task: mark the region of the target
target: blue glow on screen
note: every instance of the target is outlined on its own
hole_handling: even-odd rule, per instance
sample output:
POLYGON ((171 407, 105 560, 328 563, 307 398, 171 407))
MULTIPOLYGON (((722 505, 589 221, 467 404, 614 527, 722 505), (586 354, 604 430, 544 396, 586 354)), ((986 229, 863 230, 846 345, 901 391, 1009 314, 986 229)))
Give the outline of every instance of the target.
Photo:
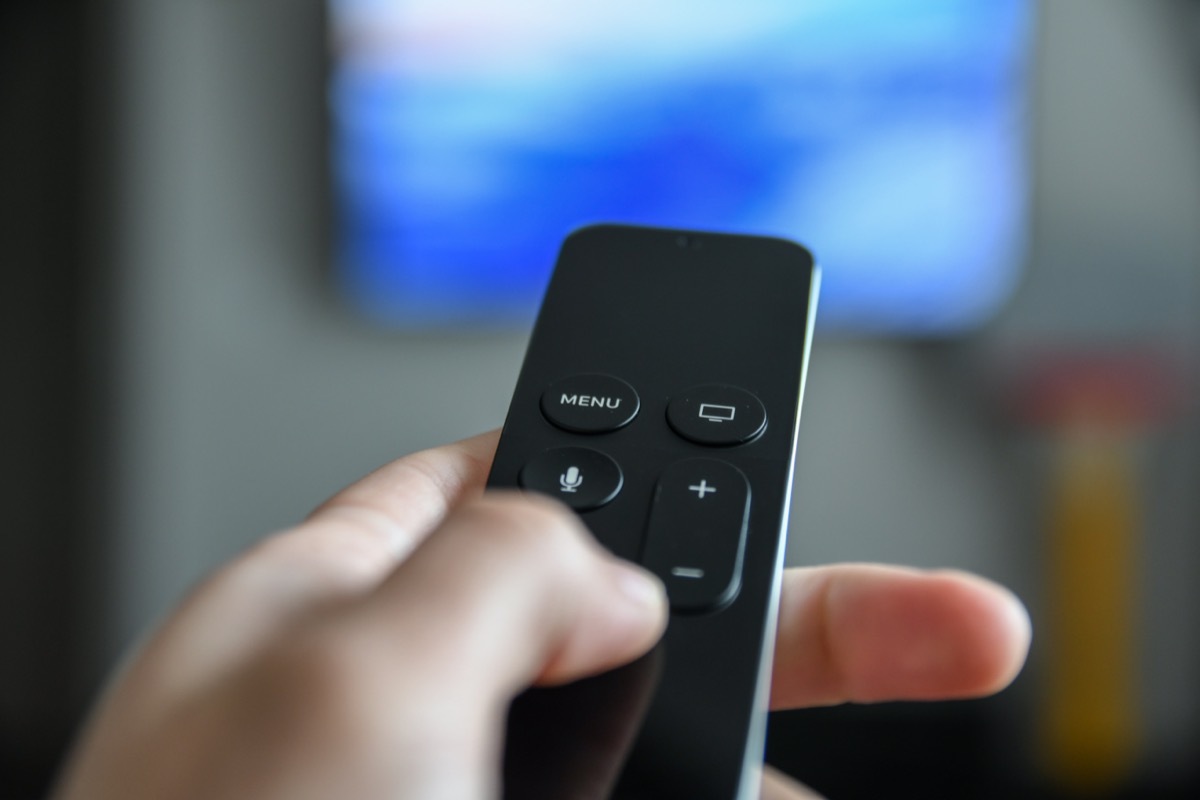
POLYGON ((396 326, 493 324, 531 321, 562 238, 581 224, 606 221, 780 235, 806 243, 825 267, 821 319, 825 328, 882 333, 948 333, 981 323, 1008 296, 1016 277, 1025 237, 1024 78, 1030 35, 1028 0, 740 0, 579 0, 568 5, 554 0, 332 0, 336 68, 333 86, 339 287, 358 312, 396 326))

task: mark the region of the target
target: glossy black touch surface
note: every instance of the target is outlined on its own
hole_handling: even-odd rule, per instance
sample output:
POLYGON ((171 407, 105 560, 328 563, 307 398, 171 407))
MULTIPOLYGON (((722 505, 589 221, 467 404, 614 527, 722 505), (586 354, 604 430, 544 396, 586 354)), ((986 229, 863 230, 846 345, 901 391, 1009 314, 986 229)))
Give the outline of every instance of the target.
POLYGON ((751 781, 745 771, 760 761, 767 671, 761 667, 777 591, 815 269, 807 250, 784 240, 597 225, 567 238, 532 337, 489 480, 490 487, 518 487, 530 464, 540 465, 539 490, 570 501, 593 475, 570 458, 541 464, 557 448, 587 448, 613 460, 624 477, 619 492, 602 506, 581 512, 581 518, 602 543, 619 556, 646 564, 663 576, 675 607, 666 634, 656 649, 630 666, 562 688, 532 690, 516 700, 510 714, 504 769, 505 797, 515 800, 581 798, 734 800, 751 781), (547 389, 578 375, 608 375, 628 384, 640 399, 640 410, 627 424, 607 432, 576 433, 549 421, 541 405, 547 389), (763 422, 741 430, 754 412, 723 396, 702 397, 696 388, 735 387, 760 403, 763 422), (691 395, 684 423, 668 421, 668 406, 691 395), (699 416, 701 402, 738 409, 705 408, 715 421, 699 416))

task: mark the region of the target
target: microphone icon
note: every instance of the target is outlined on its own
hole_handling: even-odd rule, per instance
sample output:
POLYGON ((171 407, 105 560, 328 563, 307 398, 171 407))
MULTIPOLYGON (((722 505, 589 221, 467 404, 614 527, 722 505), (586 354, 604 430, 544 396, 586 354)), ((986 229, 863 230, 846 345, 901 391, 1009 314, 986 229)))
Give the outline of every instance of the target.
POLYGON ((561 491, 565 493, 574 493, 583 481, 580 471, 577 466, 571 466, 560 477, 561 491))

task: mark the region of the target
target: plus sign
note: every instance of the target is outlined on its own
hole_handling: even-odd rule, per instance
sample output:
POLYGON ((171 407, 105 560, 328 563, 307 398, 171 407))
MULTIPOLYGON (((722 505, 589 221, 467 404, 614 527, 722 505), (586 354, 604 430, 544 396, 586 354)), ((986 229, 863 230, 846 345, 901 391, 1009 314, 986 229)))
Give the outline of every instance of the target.
POLYGON ((718 490, 716 488, 708 485, 706 479, 702 479, 700 483, 696 485, 689 486, 688 489, 697 493, 699 498, 700 499, 704 499, 707 493, 714 493, 718 490))

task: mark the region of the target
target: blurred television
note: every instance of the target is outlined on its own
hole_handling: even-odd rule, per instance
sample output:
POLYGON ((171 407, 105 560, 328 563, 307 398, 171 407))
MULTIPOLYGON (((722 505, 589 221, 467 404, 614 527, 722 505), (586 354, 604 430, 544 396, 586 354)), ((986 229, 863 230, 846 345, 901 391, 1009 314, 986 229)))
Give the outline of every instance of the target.
POLYGON ((1032 6, 1028 0, 740 0, 580 0, 567 4, 544 0, 330 0, 334 57, 331 92, 337 218, 335 279, 340 293, 357 312, 381 324, 403 328, 524 326, 532 319, 562 238, 579 225, 601 221, 780 235, 808 244, 826 269, 820 318, 825 329, 874 334, 941 335, 966 331, 987 319, 1008 296, 1017 278, 1026 236, 1026 76, 1032 36, 1032 6))

